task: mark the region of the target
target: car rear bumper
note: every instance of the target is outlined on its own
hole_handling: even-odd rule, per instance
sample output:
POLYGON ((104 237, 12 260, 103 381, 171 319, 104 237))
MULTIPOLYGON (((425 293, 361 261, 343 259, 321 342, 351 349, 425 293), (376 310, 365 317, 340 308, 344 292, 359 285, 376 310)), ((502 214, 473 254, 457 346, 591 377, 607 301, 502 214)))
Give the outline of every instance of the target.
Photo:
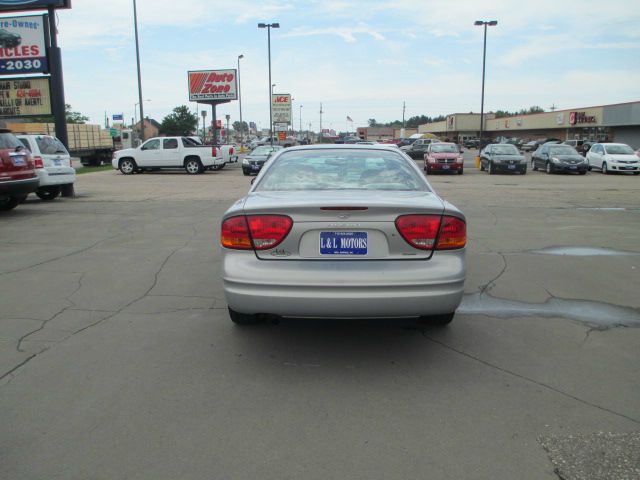
POLYGON ((39 185, 39 181, 37 177, 20 180, 0 181, 0 196, 25 196, 36 191, 39 185))
POLYGON ((46 169, 39 169, 36 171, 39 180, 39 184, 41 187, 46 186, 66 184, 71 184, 75 182, 76 174, 75 169, 71 167, 62 167, 56 168, 53 172, 46 169))
POLYGON ((225 295, 229 308, 247 314, 267 313, 287 317, 382 318, 411 317, 452 313, 459 305, 463 295, 466 267, 464 250, 437 252, 428 260, 387 261, 365 260, 344 261, 282 260, 258 260, 253 252, 223 250, 222 275, 225 295))

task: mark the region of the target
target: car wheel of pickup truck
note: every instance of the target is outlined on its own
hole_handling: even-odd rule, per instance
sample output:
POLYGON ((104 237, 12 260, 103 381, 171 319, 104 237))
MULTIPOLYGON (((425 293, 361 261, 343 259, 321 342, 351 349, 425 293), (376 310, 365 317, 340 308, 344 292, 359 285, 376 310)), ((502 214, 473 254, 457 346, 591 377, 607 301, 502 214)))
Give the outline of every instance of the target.
POLYGON ((125 158, 120 161, 119 168, 122 173, 122 174, 127 175, 133 174, 137 169, 137 165, 135 161, 134 160, 129 158, 125 158))
POLYGON ((199 174, 203 172, 203 166, 198 158, 189 158, 185 160, 184 166, 185 170, 188 174, 199 174))

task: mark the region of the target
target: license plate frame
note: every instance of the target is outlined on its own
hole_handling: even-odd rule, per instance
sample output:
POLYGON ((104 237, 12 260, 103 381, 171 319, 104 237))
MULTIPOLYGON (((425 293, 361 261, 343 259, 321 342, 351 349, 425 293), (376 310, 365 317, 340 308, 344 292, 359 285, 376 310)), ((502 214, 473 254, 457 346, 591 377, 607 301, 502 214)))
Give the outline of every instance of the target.
POLYGON ((319 237, 319 251, 321 256, 366 256, 368 253, 368 232, 360 231, 321 231, 319 237))

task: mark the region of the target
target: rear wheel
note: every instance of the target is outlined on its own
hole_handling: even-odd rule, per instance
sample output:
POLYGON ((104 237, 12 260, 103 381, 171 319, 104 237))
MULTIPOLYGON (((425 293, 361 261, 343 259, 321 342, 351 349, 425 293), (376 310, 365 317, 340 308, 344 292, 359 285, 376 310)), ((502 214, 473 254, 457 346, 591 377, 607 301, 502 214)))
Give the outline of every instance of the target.
POLYGON ((527 169, 525 165, 520 171, 521 174, 524 175, 527 173, 527 169))
POLYGON ((585 170, 580 170, 579 173, 580 175, 584 175, 588 172, 585 170))
POLYGON ((0 197, 0 211, 7 211, 12 209, 16 207, 22 200, 21 198, 15 197, 0 197))
POLYGON ((46 186, 44 187, 40 187, 35 193, 41 200, 45 201, 49 201, 53 200, 59 196, 61 192, 60 186, 46 186))
POLYGON ((531 163, 531 167, 533 171, 538 171, 538 168, 535 162, 536 161, 532 159, 531 163))
POLYGON ((480 171, 485 171, 485 166, 483 162, 481 160, 480 165, 480 171))
POLYGON ((602 164, 602 173, 604 174, 608 174, 609 172, 606 162, 602 164))
POLYGON ((246 314, 240 313, 229 308, 228 309, 229 315, 233 323, 240 325, 250 325, 260 323, 260 318, 256 315, 246 314))
POLYGON ((133 159, 125 158, 127 159, 122 159, 119 164, 119 168, 122 174, 127 175, 133 174, 137 169, 137 165, 135 161, 133 159))
POLYGON ((461 175, 463 174, 463 168, 462 168, 458 170, 458 174, 461 175))
POLYGON ((199 159, 195 158, 189 158, 185 160, 184 167, 186 172, 193 175, 202 173, 203 167, 199 159))
POLYGON ((439 326, 445 326, 449 324, 454 319, 455 312, 450 313, 438 315, 426 316, 420 317, 420 321, 428 325, 439 326))

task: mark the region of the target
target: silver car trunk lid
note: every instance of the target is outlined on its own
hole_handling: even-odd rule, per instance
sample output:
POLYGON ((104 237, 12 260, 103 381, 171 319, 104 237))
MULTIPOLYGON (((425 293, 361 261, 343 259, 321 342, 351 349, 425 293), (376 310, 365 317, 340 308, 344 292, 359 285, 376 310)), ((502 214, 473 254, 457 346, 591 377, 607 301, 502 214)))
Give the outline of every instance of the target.
POLYGON ((339 260, 428 259, 433 252, 414 248, 406 242, 396 228, 395 221, 400 215, 417 214, 442 215, 444 208, 442 200, 433 193, 426 191, 323 191, 306 191, 295 192, 255 192, 248 195, 244 205, 244 213, 248 215, 263 214, 288 215, 293 221, 293 227, 283 242, 272 249, 255 252, 258 257, 265 260, 322 259, 339 260))

